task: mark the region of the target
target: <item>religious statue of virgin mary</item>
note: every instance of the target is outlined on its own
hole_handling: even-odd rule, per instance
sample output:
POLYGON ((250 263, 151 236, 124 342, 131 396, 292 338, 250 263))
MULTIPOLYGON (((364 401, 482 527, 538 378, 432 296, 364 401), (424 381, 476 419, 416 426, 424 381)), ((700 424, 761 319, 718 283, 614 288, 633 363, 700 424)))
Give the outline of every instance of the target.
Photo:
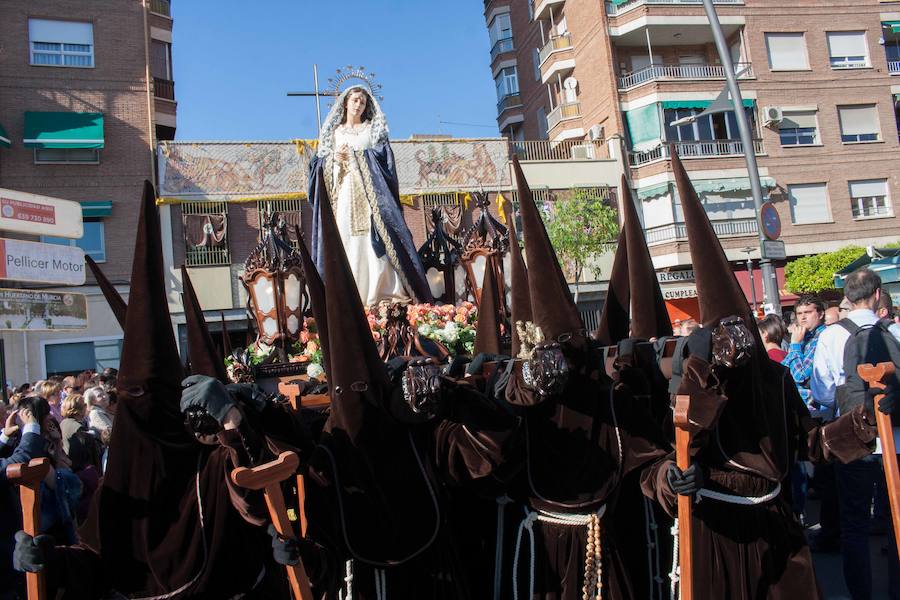
POLYGON ((433 298, 400 205, 398 174, 389 142, 386 119, 370 87, 356 84, 340 94, 322 126, 315 158, 311 162, 311 171, 309 196, 313 204, 312 245, 313 258, 322 271, 320 205, 315 180, 317 168, 320 164, 345 251, 363 304, 369 306, 385 302, 432 302, 433 298))

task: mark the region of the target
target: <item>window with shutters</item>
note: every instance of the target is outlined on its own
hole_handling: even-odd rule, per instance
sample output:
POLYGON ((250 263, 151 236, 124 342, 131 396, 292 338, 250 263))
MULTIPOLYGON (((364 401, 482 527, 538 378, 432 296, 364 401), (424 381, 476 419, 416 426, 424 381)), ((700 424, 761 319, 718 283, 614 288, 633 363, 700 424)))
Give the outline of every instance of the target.
POLYGON ((809 65, 804 33, 766 33, 765 38, 770 69, 774 71, 789 70, 809 70, 809 65))
POLYGON ((872 179, 870 180, 860 180, 848 182, 851 199, 851 210, 854 219, 875 218, 893 216, 892 207, 889 199, 887 179, 872 179))
POLYGON ((796 225, 832 222, 826 183, 812 183, 810 184, 797 184, 788 186, 788 195, 790 204, 792 223, 796 225))
POLYGON ((869 66, 868 50, 864 31, 843 31, 841 32, 827 32, 827 37, 831 67, 837 69, 865 68, 869 66))
POLYGON ((296 250, 301 242, 297 237, 295 227, 303 228, 302 221, 302 206, 303 200, 296 198, 291 199, 276 199, 262 200, 257 202, 257 210, 258 228, 261 232, 266 225, 265 219, 270 218, 273 214, 277 213, 284 222, 287 228, 288 239, 292 248, 296 250))
POLYGON ((872 104, 865 105, 850 105, 837 107, 839 116, 842 142, 847 143, 872 142, 881 140, 879 123, 876 106, 872 104))
POLYGON ((94 68, 93 31, 91 23, 49 20, 45 19, 28 19, 29 30, 30 64, 37 66, 49 66, 83 68, 94 68))
POLYGON ((779 133, 782 146, 816 145, 820 144, 817 126, 816 110, 810 110, 798 111, 790 110, 784 110, 783 115, 783 119, 779 125, 779 133))
POLYGON ((225 265, 231 264, 227 238, 227 203, 222 201, 191 201, 181 203, 182 221, 185 243, 185 264, 189 266, 202 266, 225 265))

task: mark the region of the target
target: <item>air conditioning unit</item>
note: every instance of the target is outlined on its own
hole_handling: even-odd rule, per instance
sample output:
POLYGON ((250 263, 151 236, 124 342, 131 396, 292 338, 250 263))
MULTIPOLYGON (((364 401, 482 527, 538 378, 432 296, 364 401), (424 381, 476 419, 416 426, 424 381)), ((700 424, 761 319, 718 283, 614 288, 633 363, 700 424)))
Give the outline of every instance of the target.
POLYGON ((777 107, 769 106, 767 107, 763 107, 763 118, 765 126, 778 125, 784 120, 782 107, 777 107))
POLYGON ((604 126, 594 124, 589 130, 589 140, 602 140, 605 138, 604 131, 604 126))
POLYGON ((571 147, 571 158, 575 160, 589 160, 594 159, 594 146, 590 144, 586 144, 584 145, 576 145, 571 147))

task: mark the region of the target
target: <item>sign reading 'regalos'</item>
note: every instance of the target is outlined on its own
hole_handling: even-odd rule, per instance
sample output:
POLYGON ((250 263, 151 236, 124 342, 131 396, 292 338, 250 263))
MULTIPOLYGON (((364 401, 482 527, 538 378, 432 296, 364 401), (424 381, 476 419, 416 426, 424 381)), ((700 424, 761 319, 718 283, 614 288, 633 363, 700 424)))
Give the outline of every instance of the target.
POLYGON ((83 236, 83 226, 81 205, 76 202, 0 188, 0 230, 12 231, 36 235, 47 235, 77 239, 83 236))
POLYGON ((84 294, 13 289, 0 289, 0 330, 54 331, 59 330, 85 330, 88 326, 86 298, 84 294))
POLYGON ((0 279, 28 282, 35 282, 68 285, 83 285, 85 281, 85 268, 84 253, 82 249, 74 246, 42 243, 0 238, 0 279))

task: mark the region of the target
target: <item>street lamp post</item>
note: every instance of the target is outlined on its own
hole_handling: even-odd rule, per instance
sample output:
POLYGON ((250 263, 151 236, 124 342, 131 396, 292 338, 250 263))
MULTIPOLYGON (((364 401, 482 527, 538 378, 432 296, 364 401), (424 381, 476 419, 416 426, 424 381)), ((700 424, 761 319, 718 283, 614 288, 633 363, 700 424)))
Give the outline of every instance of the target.
POLYGON ((761 212, 763 197, 756 158, 748 119, 743 107, 743 101, 736 77, 728 46, 712 0, 702 0, 710 24, 720 60, 723 66, 729 92, 731 97, 745 157, 757 221, 760 253, 760 267, 763 278, 763 289, 766 302, 770 304, 775 314, 781 314, 781 308, 775 269, 772 261, 765 256, 764 247, 765 238, 761 212))

